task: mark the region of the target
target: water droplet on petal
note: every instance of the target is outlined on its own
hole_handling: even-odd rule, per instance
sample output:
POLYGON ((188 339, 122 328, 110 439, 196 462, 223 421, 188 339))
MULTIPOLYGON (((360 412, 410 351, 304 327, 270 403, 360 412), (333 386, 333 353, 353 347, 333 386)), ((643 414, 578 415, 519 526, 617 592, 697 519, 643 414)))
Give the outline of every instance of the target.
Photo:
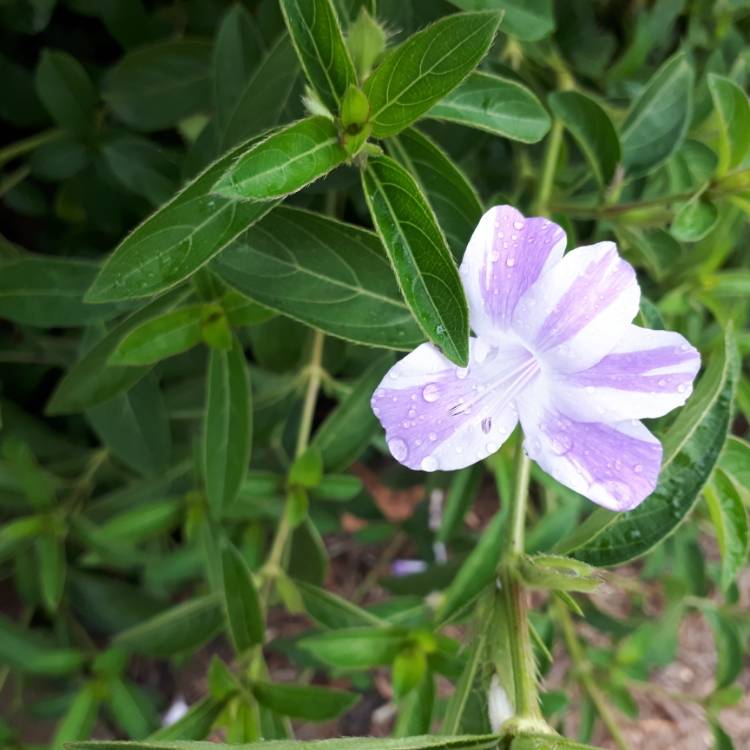
POLYGON ((434 432, 430 432, 428 435, 429 440, 434 442, 435 441, 437 440, 437 434, 434 432))
POLYGON ((485 444, 485 448, 488 454, 492 454, 496 452, 499 448, 500 444, 494 441, 490 441, 485 444))
POLYGON ((456 368, 456 377, 459 379, 464 379, 468 376, 469 368, 467 367, 460 367, 456 368))
POLYGON ((551 444, 552 451, 557 455, 561 456, 566 454, 571 450, 573 443, 572 439, 567 434, 558 434, 552 439, 551 444))
POLYGON ((681 393, 684 393, 686 389, 686 388, 685 384, 680 383, 677 387, 677 391, 681 393))
POLYGON ((422 391, 422 395, 423 399, 427 402, 432 403, 438 400, 439 396, 439 390, 438 386, 434 383, 430 383, 424 387, 422 391))
POLYGON ((396 460, 401 462, 405 460, 408 454, 408 450, 406 442, 399 438, 394 438, 388 441, 388 447, 391 453, 396 460))
POLYGON ((660 387, 664 387, 666 384, 666 380, 663 378, 662 378, 657 381, 657 385, 660 387))
POLYGON ((521 221, 514 221, 513 226, 516 230, 521 230, 523 227, 523 222, 521 221))
POLYGON ((409 416, 407 417, 414 418, 416 415, 416 411, 414 408, 410 408, 407 414, 409 416))
POLYGON ((617 501, 626 505, 630 503, 633 498, 633 494, 629 486, 626 484, 617 480, 609 480, 604 483, 604 487, 608 493, 617 501))
POLYGON ((480 339, 481 340, 477 340, 473 348, 473 353, 475 361, 480 364, 484 362, 490 350, 490 347, 480 339))
POLYGON ((481 423, 481 428, 484 433, 487 434, 491 431, 492 425, 492 417, 488 417, 483 419, 481 423))
POLYGON ((641 464, 637 464, 633 467, 633 471, 637 474, 641 474, 643 470, 643 466, 641 464))
POLYGON ((432 456, 428 456, 423 458, 421 462, 421 466, 422 470, 427 471, 435 471, 438 467, 438 463, 436 459, 432 456))
POLYGON ((689 350, 690 348, 690 346, 686 344, 683 344, 680 346, 680 350, 684 352, 689 350))
POLYGON ((506 266, 511 267, 512 267, 516 264, 515 258, 511 257, 510 257, 506 259, 506 266))

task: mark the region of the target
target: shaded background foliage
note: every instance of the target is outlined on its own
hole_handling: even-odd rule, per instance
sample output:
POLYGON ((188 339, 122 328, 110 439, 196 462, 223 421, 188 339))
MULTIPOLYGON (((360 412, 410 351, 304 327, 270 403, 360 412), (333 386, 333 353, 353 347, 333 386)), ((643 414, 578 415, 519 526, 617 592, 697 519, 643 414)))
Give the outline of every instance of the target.
MULTIPOLYGON (((435 257, 443 257, 446 284, 484 207, 503 202, 551 215, 566 228, 571 246, 614 236, 637 272, 645 297, 641 323, 680 330, 699 348, 708 364, 688 408, 656 425, 668 458, 659 489, 641 509, 621 516, 598 510, 536 471, 527 552, 567 551, 580 561, 607 568, 644 556, 628 592, 628 616, 615 617, 556 578, 540 578, 539 557, 524 575, 541 590, 533 620, 542 675, 563 646, 575 664, 563 688, 543 693, 544 713, 556 727, 575 708, 580 741, 590 741, 597 720, 617 736, 611 708, 633 715, 637 690, 674 658, 680 621, 698 611, 713 631, 718 654, 714 685, 697 699, 722 750, 733 743, 720 726, 720 710, 741 700, 740 676, 748 637, 748 614, 735 580, 745 563, 750 482, 750 383, 741 364, 749 349, 747 213, 750 209, 747 3, 674 0, 650 2, 414 2, 337 0, 334 5, 354 60, 331 87, 288 36, 297 3, 286 2, 287 25, 277 1, 3 0, 0 4, 1 149, 0 327, 2 371, 0 497, 2 743, 12 747, 41 741, 29 726, 43 720, 45 744, 89 737, 250 740, 291 737, 292 725, 343 716, 338 731, 367 734, 381 666, 395 707, 394 736, 488 732, 485 704, 492 633, 472 625, 470 607, 492 581, 512 479, 513 439, 482 465, 451 474, 420 475, 393 464, 369 408, 370 395, 395 354, 430 337, 459 362, 465 354, 466 317, 432 291, 402 299, 397 280, 421 280, 435 257), (435 88, 429 108, 396 110, 342 135, 342 93, 376 62, 380 31, 362 9, 381 22, 391 48, 456 11, 503 10, 501 19, 458 16, 452 38, 482 33, 489 48, 467 45, 463 71, 435 88), (305 137, 332 138, 327 159, 282 187, 253 183, 250 203, 213 186, 270 129, 305 117, 305 75, 317 91, 316 120, 301 123, 305 137), (411 189, 432 244, 402 255, 391 231, 412 209, 384 218, 379 185, 384 173, 411 189), (204 654, 216 651, 198 699, 182 722, 160 731, 160 718, 181 689, 173 683, 183 664, 204 654), (342 523, 348 549, 378 550, 357 603, 337 595, 342 523), (389 158, 370 156, 363 187, 351 159, 370 130, 389 158), (418 560, 419 572, 390 576, 389 559, 396 554, 418 560), (499 496, 501 512, 488 524, 465 523, 476 497, 483 519, 499 496), (579 638, 570 618, 580 607, 597 634, 579 638), (658 581, 660 619, 652 619, 650 581, 658 581), (452 697, 435 687, 437 675, 458 686, 452 697), (340 116, 336 124, 319 114, 321 103, 340 116)), ((377 72, 364 87, 374 110, 389 103, 377 72)), ((335 23, 317 38, 336 46, 335 23)))

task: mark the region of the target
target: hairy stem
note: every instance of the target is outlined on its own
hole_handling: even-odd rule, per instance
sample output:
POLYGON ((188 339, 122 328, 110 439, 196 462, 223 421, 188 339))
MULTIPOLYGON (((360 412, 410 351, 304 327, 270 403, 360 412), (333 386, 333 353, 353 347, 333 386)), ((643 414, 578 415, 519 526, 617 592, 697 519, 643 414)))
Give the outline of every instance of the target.
POLYGON ((576 676, 581 686, 593 703, 600 718, 619 750, 630 750, 630 746, 623 735, 612 710, 604 695, 600 690, 591 672, 591 667, 579 642, 571 616, 564 604, 557 600, 552 603, 554 616, 561 628, 566 647, 574 667, 576 676))

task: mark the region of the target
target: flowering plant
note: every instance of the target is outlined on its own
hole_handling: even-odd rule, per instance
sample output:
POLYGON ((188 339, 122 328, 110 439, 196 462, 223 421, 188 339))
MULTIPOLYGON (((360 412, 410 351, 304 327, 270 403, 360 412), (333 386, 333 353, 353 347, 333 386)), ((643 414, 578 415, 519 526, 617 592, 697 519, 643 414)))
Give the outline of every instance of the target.
POLYGON ((418 750, 585 750, 589 748, 748 747, 747 613, 750 384, 748 379, 750 152, 747 2, 571 0, 170 0, 3 0, 0 123, 9 145, 0 147, 0 331, 2 367, 0 458, 0 746, 57 750, 264 750, 418 750))

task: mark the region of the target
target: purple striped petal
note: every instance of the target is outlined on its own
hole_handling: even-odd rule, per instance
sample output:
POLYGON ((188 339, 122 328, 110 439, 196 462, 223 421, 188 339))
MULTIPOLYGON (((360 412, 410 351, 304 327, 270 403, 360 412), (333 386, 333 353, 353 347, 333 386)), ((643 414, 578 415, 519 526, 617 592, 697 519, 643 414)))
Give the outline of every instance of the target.
POLYGON ((556 264, 562 256, 566 242, 566 235, 559 226, 543 218, 526 218, 511 206, 495 206, 484 214, 470 240, 461 265, 460 270, 469 305, 471 327, 478 336, 492 342, 501 342, 502 332, 508 329, 518 300, 544 270, 556 264))
POLYGON ((526 349, 512 342, 492 349, 477 339, 470 339, 470 363, 468 368, 457 368, 430 344, 423 344, 397 363, 386 375, 374 394, 371 403, 374 412, 385 429, 388 447, 394 458, 410 468, 427 471, 459 469, 472 464, 495 452, 509 436, 518 421, 515 400, 519 393, 540 375, 539 364, 526 349))
POLYGON ((651 330, 631 325, 613 351, 589 369, 575 373, 554 375, 551 379, 551 397, 563 413, 582 421, 612 421, 659 417, 684 404, 692 391, 693 381, 700 366, 700 354, 679 333, 651 330))
POLYGON ((578 248, 570 252, 555 266, 545 271, 520 299, 513 315, 513 328, 547 366, 556 371, 571 372, 587 369, 598 362, 611 351, 624 334, 638 310, 640 292, 633 268, 619 257, 614 243, 602 242, 595 245, 578 248))
POLYGON ((623 511, 633 509, 652 492, 656 485, 661 464, 662 448, 658 440, 637 420, 622 421, 610 423, 577 421, 566 416, 550 403, 549 396, 538 386, 528 390, 518 402, 521 423, 525 434, 525 447, 529 456, 548 473, 564 485, 610 510, 623 511))

